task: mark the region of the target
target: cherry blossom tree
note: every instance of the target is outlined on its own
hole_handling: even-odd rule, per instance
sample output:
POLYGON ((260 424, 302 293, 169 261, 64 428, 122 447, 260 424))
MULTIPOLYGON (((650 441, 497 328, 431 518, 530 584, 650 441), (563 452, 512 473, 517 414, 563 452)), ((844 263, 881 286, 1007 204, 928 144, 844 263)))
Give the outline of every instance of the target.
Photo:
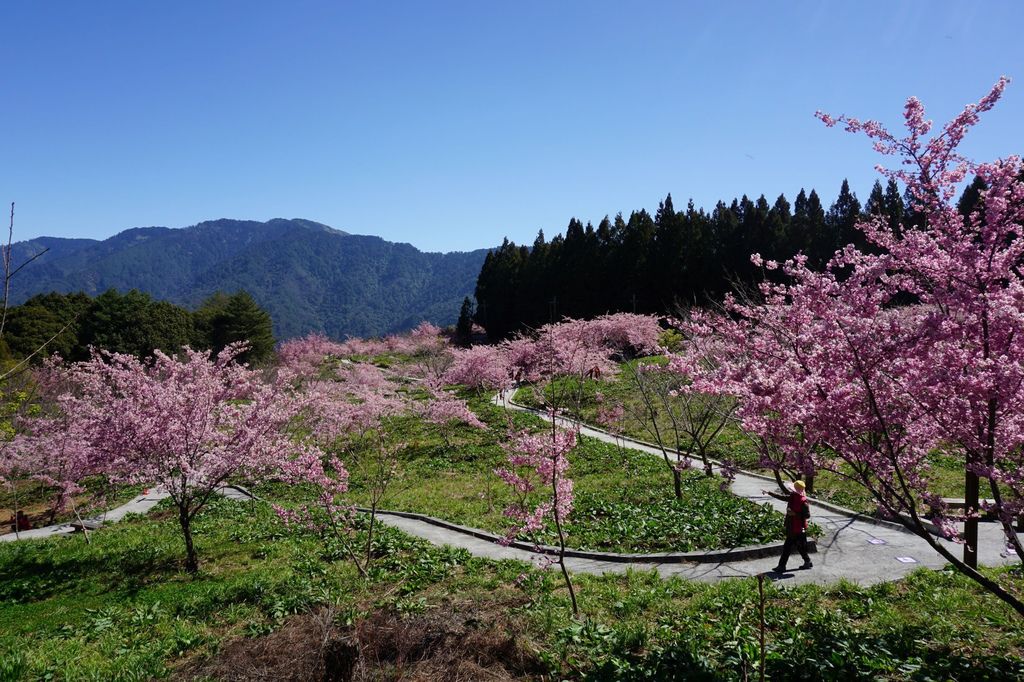
POLYGON ((279 365, 287 371, 298 377, 313 378, 329 358, 339 358, 349 353, 349 348, 343 344, 337 343, 321 333, 312 333, 306 336, 288 340, 279 345, 277 353, 279 365))
MULTIPOLYGON (((557 560, 570 595, 574 616, 579 611, 571 579, 565 565, 565 543, 564 524, 571 512, 573 499, 573 482, 569 475, 569 454, 578 442, 580 409, 588 380, 613 375, 618 369, 614 359, 654 350, 661 330, 655 317, 619 314, 604 316, 590 321, 568 319, 541 327, 535 335, 516 338, 501 345, 500 351, 512 380, 531 387, 544 403, 550 426, 546 433, 536 434, 513 432, 507 446, 509 466, 496 471, 518 496, 518 502, 506 509, 506 514, 515 521, 506 538, 539 529, 545 518, 550 517, 555 525, 559 546, 557 560), (572 429, 559 428, 558 422, 564 413, 572 414, 575 419, 572 429)), ((454 367, 464 367, 457 355, 454 367)))
POLYGON ((12 440, 5 462, 5 468, 19 472, 16 477, 35 480, 56 492, 50 507, 50 523, 54 522, 56 514, 70 506, 80 522, 81 517, 74 498, 86 490, 82 485, 85 478, 103 474, 102 452, 96 449, 85 436, 82 421, 75 418, 72 392, 75 388, 69 378, 69 373, 58 358, 51 358, 32 373, 33 396, 30 409, 21 411, 12 423, 18 434, 12 440))
POLYGON ((565 563, 566 543, 564 525, 571 513, 574 499, 573 482, 568 475, 569 464, 568 456, 577 444, 577 431, 558 428, 553 422, 549 433, 512 432, 503 444, 508 456, 508 466, 496 470, 497 475, 513 490, 517 501, 505 509, 505 515, 514 521, 501 542, 507 545, 519 535, 534 533, 543 527, 545 519, 550 518, 554 523, 558 539, 558 563, 569 594, 574 615, 578 615, 579 610, 574 587, 565 563))
POLYGON ((451 446, 452 427, 459 423, 480 429, 488 428, 470 409, 465 401, 443 389, 428 387, 423 396, 412 403, 412 412, 428 422, 437 426, 446 446, 451 446))
POLYGON ((902 167, 881 172, 905 184, 923 223, 894 230, 876 218, 861 225, 873 253, 847 246, 836 253, 825 272, 811 272, 802 254, 781 265, 755 256, 753 261, 769 270, 781 268, 789 283, 762 285, 763 301, 727 300, 728 315, 701 322, 725 350, 705 381, 737 396, 743 427, 775 444, 797 464, 809 458, 815 467, 848 477, 870 492, 881 509, 901 521, 956 568, 1024 615, 1024 602, 977 570, 978 483, 985 479, 995 500, 991 510, 1001 520, 1009 542, 1024 556, 1010 520, 1020 509, 1024 440, 1024 287, 1019 267, 1024 253, 1024 197, 1020 161, 1017 157, 975 164, 957 151, 967 131, 997 102, 1008 80, 1000 79, 991 92, 933 135, 920 101, 909 98, 904 113, 908 134, 898 139, 877 122, 818 114, 827 125, 844 124, 847 130, 866 134, 880 153, 899 157, 902 167), (929 456, 938 447, 963 458, 967 504, 962 560, 929 534, 924 516, 930 508, 947 536, 959 535, 933 485, 929 456), (952 203, 960 183, 972 172, 987 184, 978 209, 964 219, 952 203))
POLYGON ((504 346, 478 345, 463 349, 453 349, 453 361, 446 370, 443 379, 445 384, 461 384, 479 393, 501 390, 511 384, 510 369, 504 346))
POLYGON ((923 368, 906 387, 920 402, 942 441, 960 450, 965 455, 965 493, 968 515, 965 531, 965 563, 977 566, 977 517, 980 480, 985 479, 995 501, 993 509, 1018 553, 1024 559, 1011 519, 1024 510, 1021 500, 1024 433, 1024 392, 1024 360, 1022 306, 1024 291, 1020 267, 1023 255, 1024 187, 1019 156, 977 164, 959 153, 958 146, 980 115, 995 106, 1009 81, 1004 76, 978 104, 972 104, 928 140, 933 122, 926 120, 923 105, 914 98, 909 99, 904 113, 909 135, 898 139, 876 122, 818 114, 826 125, 844 124, 847 130, 866 134, 880 153, 904 158, 903 168, 882 171, 888 176, 905 183, 914 199, 914 209, 926 217, 926 227, 905 236, 895 235, 875 220, 862 226, 871 241, 887 251, 913 285, 907 288, 927 307, 920 323, 927 326, 921 340, 933 371, 923 368), (953 202, 959 184, 972 173, 986 185, 976 209, 964 219, 953 202))
MULTIPOLYGON (((484 428, 465 402, 438 386, 440 373, 432 364, 417 365, 414 389, 410 389, 408 378, 370 364, 355 362, 328 363, 330 355, 343 354, 352 341, 337 347, 308 339, 291 348, 282 348, 282 365, 286 379, 301 388, 306 398, 301 416, 304 440, 311 448, 286 462, 281 476, 289 482, 312 484, 317 494, 314 502, 295 509, 277 507, 278 514, 288 523, 300 523, 336 538, 361 575, 366 576, 370 567, 378 511, 394 482, 401 477, 398 455, 404 444, 395 441, 391 427, 395 419, 412 414, 438 426, 447 444, 455 421, 484 428), (349 486, 354 479, 369 495, 366 531, 361 549, 356 547, 357 510, 349 498, 349 486)), ((435 326, 422 325, 409 335, 387 339, 388 351, 410 355, 414 363, 428 354, 448 353, 448 345, 435 326)))
POLYGON ((148 362, 123 354, 95 353, 90 361, 71 366, 70 375, 76 389, 61 396, 63 413, 80 435, 76 447, 103 454, 102 469, 115 480, 131 483, 157 484, 167 490, 176 508, 186 550, 186 569, 193 574, 200 567, 192 533, 192 520, 228 479, 259 480, 277 471, 296 449, 286 429, 303 402, 281 384, 264 382, 259 373, 233 361, 245 348, 237 343, 224 349, 215 360, 210 353, 184 349, 177 360, 158 351, 148 362))

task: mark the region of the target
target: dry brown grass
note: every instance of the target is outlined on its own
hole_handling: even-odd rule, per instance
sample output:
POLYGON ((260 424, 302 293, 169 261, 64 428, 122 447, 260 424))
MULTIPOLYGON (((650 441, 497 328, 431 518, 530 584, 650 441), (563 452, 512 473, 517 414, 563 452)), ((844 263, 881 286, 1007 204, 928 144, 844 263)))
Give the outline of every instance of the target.
POLYGON ((475 606, 473 613, 449 604, 414 615, 404 615, 392 609, 377 610, 350 627, 340 628, 335 623, 335 612, 329 608, 288 619, 284 625, 269 635, 236 640, 227 644, 212 658, 187 664, 174 675, 177 680, 213 679, 232 682, 287 681, 361 682, 395 680, 414 682, 467 682, 481 680, 516 680, 537 679, 543 671, 536 655, 525 645, 519 629, 502 605, 475 606))

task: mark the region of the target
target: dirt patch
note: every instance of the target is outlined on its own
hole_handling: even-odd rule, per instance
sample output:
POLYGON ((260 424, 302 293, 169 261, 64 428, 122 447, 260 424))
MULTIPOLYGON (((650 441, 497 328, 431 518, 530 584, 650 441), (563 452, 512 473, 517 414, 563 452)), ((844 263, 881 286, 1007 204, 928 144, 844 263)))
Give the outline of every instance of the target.
POLYGON ((193 662, 179 669, 174 680, 213 679, 233 682, 273 680, 291 681, 358 682, 373 680, 394 680, 432 682, 467 682, 473 680, 511 680, 534 679, 543 672, 539 658, 524 645, 518 627, 502 612, 476 612, 447 605, 414 615, 404 615, 390 609, 376 611, 351 627, 339 628, 334 623, 334 614, 328 609, 290 618, 281 628, 266 636, 236 640, 226 645, 211 659, 193 662))

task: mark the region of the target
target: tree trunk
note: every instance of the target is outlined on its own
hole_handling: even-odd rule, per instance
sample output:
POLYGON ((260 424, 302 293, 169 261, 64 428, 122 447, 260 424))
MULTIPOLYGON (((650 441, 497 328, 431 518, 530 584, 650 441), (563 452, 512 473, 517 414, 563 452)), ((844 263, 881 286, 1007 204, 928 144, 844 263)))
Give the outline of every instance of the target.
POLYGON ((372 559, 372 545, 375 527, 377 505, 377 501, 375 498, 372 502, 371 507, 370 519, 365 550, 364 565, 368 572, 372 559))
POLYGON ((197 574, 199 566, 197 554, 194 546, 191 529, 191 519, 189 515, 187 507, 183 505, 179 505, 179 521, 183 534, 186 551, 186 571, 191 574, 197 574))
POLYGON ((55 499, 51 505, 49 512, 48 520, 45 525, 53 525, 55 522, 61 498, 63 493, 58 493, 55 499))
POLYGON ((557 497, 556 495, 555 513, 553 514, 559 539, 559 565, 567 588, 570 596, 572 609, 574 617, 578 617, 579 611, 577 599, 571 577, 565 564, 565 553, 566 545, 564 533, 557 509, 557 497))
MULTIPOLYGON (((565 564, 565 555, 566 545, 565 536, 561 521, 559 509, 558 479, 556 463, 552 461, 552 469, 553 473, 551 482, 553 506, 552 510, 559 541, 559 563, 563 578, 569 593, 574 618, 579 616, 578 603, 571 577, 565 564)), ((553 456, 557 435, 555 414, 552 410, 551 416, 552 430, 552 440, 553 456)), ((577 429, 577 438, 579 433, 577 429)))
POLYGON ((975 568, 960 560, 937 541, 923 525, 915 511, 911 509, 911 521, 903 523, 907 528, 926 541, 935 551, 952 564, 955 569, 975 582, 1008 605, 1020 616, 1024 617, 1024 603, 993 580, 981 573, 975 568))
POLYGON ((87 545, 91 543, 89 535, 89 531, 82 519, 76 506, 73 497, 71 499, 71 504, 73 512, 81 527, 83 532, 85 541, 87 545))
POLYGON ((978 563, 978 531, 979 493, 980 484, 978 475, 967 469, 965 476, 965 516, 963 563, 973 569, 977 569, 978 563))
POLYGON ((788 491, 783 480, 779 469, 773 469, 772 472, 779 488, 783 493, 788 493, 788 491))

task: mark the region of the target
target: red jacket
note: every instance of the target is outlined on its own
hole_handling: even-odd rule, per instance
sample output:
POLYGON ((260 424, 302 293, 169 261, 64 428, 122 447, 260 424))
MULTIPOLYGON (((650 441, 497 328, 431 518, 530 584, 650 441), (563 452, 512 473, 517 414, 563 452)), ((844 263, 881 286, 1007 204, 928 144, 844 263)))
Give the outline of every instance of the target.
POLYGON ((793 491, 790 495, 788 501, 786 517, 787 523, 787 531, 791 534, 798 534, 806 531, 809 521, 809 506, 806 496, 802 492, 793 491))

